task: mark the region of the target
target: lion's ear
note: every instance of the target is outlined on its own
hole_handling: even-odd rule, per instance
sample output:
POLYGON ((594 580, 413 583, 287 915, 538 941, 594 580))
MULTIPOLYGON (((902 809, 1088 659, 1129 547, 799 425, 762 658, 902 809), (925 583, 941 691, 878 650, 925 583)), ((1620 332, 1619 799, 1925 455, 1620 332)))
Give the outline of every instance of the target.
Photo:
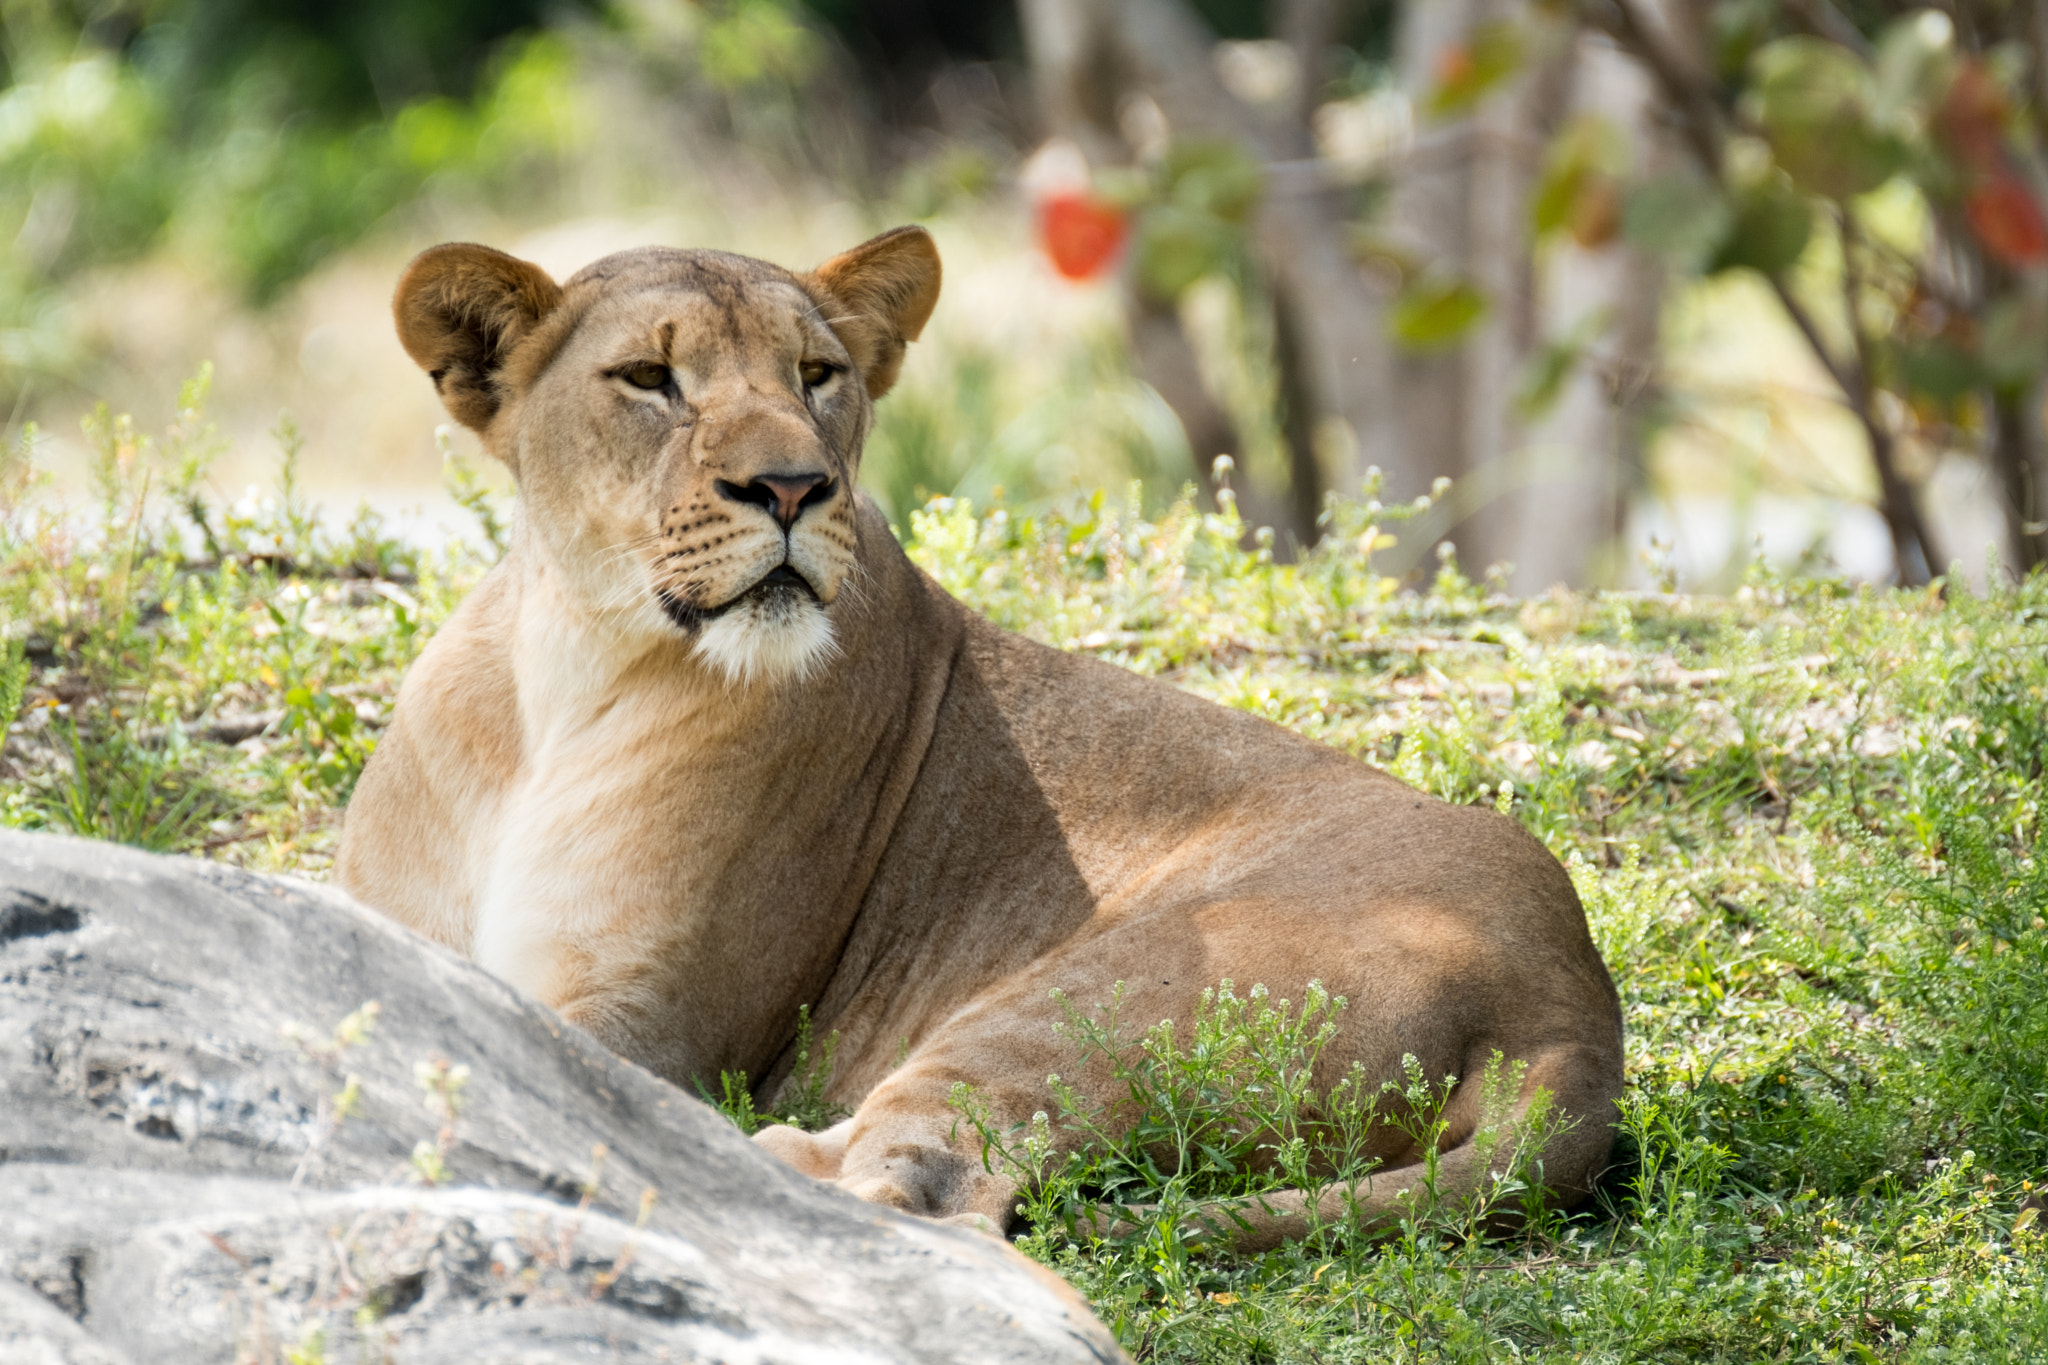
POLYGON ((502 403, 496 374, 513 346, 556 306, 563 291, 542 268, 485 246, 456 242, 434 247, 418 255, 402 276, 392 301, 398 336, 409 355, 429 374, 450 415, 468 427, 482 432, 502 403))
POLYGON ((937 304, 942 274, 940 259, 930 234, 920 227, 908 226, 891 230, 829 260, 815 271, 812 279, 842 307, 828 311, 827 320, 852 355, 871 398, 878 399, 892 387, 900 370, 907 343, 917 339, 937 304))

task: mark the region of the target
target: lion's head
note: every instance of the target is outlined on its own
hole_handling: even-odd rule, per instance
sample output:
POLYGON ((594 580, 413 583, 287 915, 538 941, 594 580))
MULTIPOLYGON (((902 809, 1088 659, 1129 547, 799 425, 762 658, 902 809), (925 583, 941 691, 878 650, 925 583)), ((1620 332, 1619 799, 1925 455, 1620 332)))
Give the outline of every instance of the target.
POLYGON ((833 612, 856 572, 855 476, 876 399, 887 391, 936 304, 942 270, 933 242, 921 228, 898 228, 834 258, 807 276, 726 252, 645 248, 605 257, 558 286, 541 268, 481 245, 449 244, 426 250, 403 275, 393 302, 400 340, 431 377, 448 410, 512 470, 528 510, 520 533, 555 572, 562 590, 619 632, 687 637, 698 657, 733 681, 802 679, 833 653, 833 612))

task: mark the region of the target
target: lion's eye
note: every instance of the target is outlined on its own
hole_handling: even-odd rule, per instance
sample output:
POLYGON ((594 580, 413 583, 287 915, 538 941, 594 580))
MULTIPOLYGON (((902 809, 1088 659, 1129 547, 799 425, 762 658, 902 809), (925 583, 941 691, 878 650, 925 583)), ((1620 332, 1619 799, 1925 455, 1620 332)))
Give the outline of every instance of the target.
POLYGON ((655 390, 663 387, 669 382, 670 372, 666 366, 650 363, 640 363, 623 371, 623 377, 635 387, 647 390, 655 390))
POLYGON ((837 367, 827 362, 813 360, 802 362, 799 367, 799 375, 806 388, 818 388, 830 380, 837 372, 837 367))

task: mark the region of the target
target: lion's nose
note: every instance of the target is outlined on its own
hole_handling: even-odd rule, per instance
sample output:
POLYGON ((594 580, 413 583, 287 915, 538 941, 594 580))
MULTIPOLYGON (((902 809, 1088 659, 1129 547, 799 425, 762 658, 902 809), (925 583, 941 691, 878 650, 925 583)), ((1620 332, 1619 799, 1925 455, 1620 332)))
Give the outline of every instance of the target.
POLYGON ((759 475, 744 486, 721 480, 716 481, 716 490, 727 499, 758 505, 769 511, 782 529, 789 530, 807 507, 830 500, 837 485, 824 474, 759 475))

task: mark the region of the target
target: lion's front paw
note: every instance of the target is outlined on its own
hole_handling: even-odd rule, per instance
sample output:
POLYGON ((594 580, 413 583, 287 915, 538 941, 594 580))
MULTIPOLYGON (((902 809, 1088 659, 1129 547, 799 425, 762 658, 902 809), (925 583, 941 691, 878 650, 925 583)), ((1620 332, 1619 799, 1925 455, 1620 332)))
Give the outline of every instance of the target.
POLYGON ((797 1170, 816 1179, 830 1181, 838 1179, 845 1148, 843 1141, 833 1141, 834 1133, 812 1134, 790 1125, 774 1124, 754 1134, 752 1139, 755 1144, 797 1170))
POLYGON ((915 1194, 887 1176, 840 1182, 843 1188, 862 1200, 909 1214, 928 1217, 933 1216, 934 1208, 932 1201, 920 1193, 915 1194))
POLYGON ((1001 1237, 1007 1213, 1014 1208, 1015 1185, 1007 1180, 971 1170, 966 1162, 943 1150, 909 1149, 923 1161, 899 1160, 879 1174, 863 1175, 856 1170, 840 1180, 841 1187, 865 1201, 915 1216, 966 1226, 979 1227, 1001 1237))

